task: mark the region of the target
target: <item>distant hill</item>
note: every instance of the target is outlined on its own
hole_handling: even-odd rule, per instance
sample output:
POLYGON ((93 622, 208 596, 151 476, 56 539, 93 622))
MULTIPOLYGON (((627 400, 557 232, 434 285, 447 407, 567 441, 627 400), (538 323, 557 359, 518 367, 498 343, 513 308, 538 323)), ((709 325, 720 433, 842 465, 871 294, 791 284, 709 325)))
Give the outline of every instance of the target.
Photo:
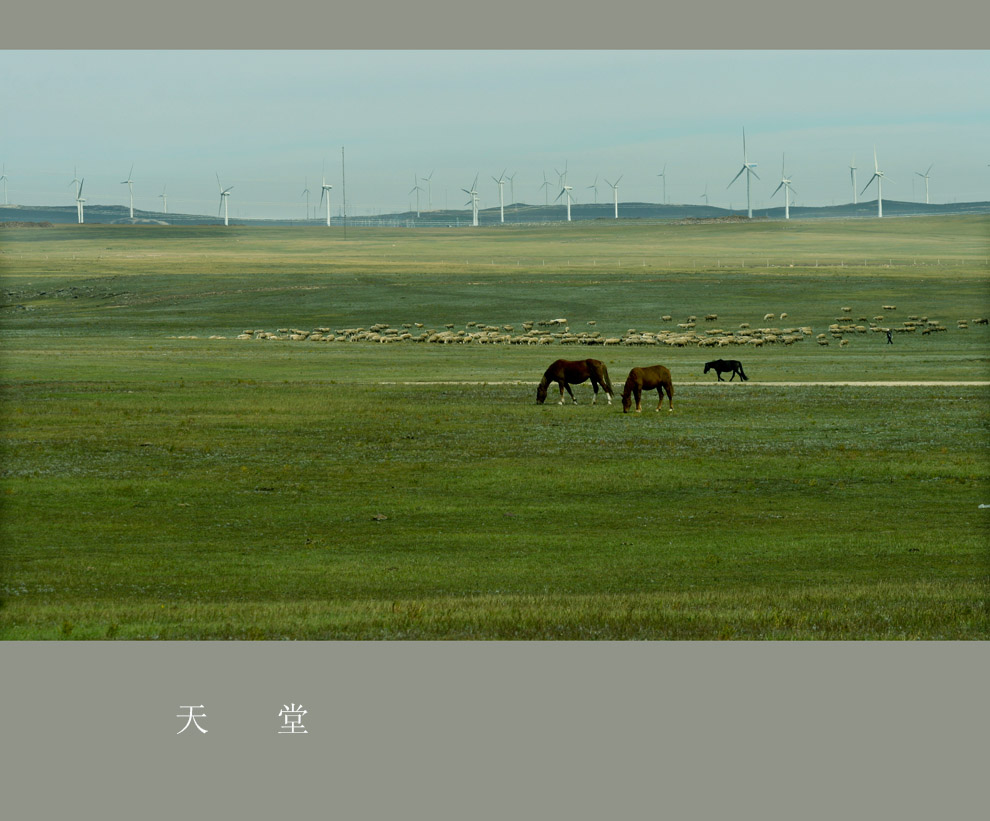
MULTIPOLYGON (((686 204, 662 204, 620 201, 618 210, 620 220, 676 221, 680 220, 745 218, 745 210, 686 204)), ((141 211, 136 209, 134 219, 129 218, 129 209, 124 206, 103 206, 94 204, 85 206, 85 222, 99 224, 222 225, 222 220, 212 216, 141 211)), ((391 226, 406 227, 447 226, 471 226, 471 210, 421 211, 418 218, 415 211, 372 216, 347 217, 348 226, 391 226)), ((884 217, 966 214, 990 214, 990 202, 930 204, 884 200, 884 217)), ((76 206, 30 206, 0 205, 0 223, 77 223, 76 206)), ((876 218, 877 206, 875 201, 820 207, 790 207, 791 219, 840 218, 876 218)), ((519 203, 505 206, 505 224, 559 223, 566 221, 566 208, 561 205, 543 206, 519 203)), ((571 204, 571 221, 612 220, 615 212, 613 203, 571 204)), ((307 220, 245 219, 230 220, 232 224, 270 226, 321 226, 326 221, 322 218, 307 220)), ((490 226, 500 224, 499 207, 479 210, 479 225, 490 226)), ((753 209, 754 219, 784 219, 784 207, 753 209)), ((333 217, 332 222, 339 225, 340 217, 333 217)))

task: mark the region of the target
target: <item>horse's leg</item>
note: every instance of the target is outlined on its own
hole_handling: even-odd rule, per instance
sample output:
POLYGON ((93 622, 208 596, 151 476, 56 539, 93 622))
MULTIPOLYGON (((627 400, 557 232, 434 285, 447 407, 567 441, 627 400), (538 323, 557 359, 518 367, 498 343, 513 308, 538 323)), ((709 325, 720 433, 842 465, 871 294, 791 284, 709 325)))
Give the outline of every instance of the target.
POLYGON ((637 385, 634 388, 634 394, 636 406, 636 412, 639 413, 642 411, 642 406, 641 402, 642 390, 641 386, 637 385))
POLYGON ((736 374, 736 370, 734 368, 730 377, 730 382, 733 381, 736 374))
POLYGON ((723 380, 721 375, 722 371, 716 370, 717 380, 720 381, 726 381, 724 380, 723 380))
MULTIPOLYGON (((664 384, 667 393, 669 408, 668 407, 669 412, 673 412, 672 401, 672 397, 673 391, 672 386, 672 382, 668 382, 664 384)), ((662 403, 662 393, 661 395, 661 405, 662 403)))
POLYGON ((564 389, 567 383, 562 380, 558 383, 560 391, 560 398, 558 404, 563 406, 564 400, 564 389))
MULTIPOLYGON (((564 381, 563 384, 564 388, 566 388, 568 394, 569 394, 573 404, 577 404, 577 402, 570 385, 568 382, 564 381)), ((563 390, 561 393, 561 404, 563 404, 563 390)))
POLYGON ((592 377, 591 382, 593 389, 593 397, 591 402, 592 406, 596 404, 597 396, 599 389, 599 384, 596 378, 592 377))

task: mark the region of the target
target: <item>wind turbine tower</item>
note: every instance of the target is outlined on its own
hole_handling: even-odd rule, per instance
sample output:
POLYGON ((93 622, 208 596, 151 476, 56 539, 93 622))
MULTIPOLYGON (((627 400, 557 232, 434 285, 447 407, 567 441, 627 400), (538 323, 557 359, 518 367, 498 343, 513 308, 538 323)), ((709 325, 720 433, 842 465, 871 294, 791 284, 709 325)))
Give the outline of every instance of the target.
POLYGON ((749 162, 747 157, 745 137, 745 131, 743 128, 743 138, 744 160, 743 166, 727 187, 727 189, 744 173, 746 173, 747 207, 748 218, 752 219, 751 195, 750 178, 753 177, 759 178, 753 169, 757 166, 757 163, 749 162))
POLYGON ((506 169, 505 168, 499 178, 491 177, 497 184, 499 188, 500 216, 501 222, 504 223, 504 185, 506 180, 505 173, 506 169))
POLYGON ((467 204, 471 204, 472 206, 473 219, 472 224, 474 227, 478 227, 478 206, 479 196, 476 187, 478 176, 477 174, 470 190, 466 189, 461 189, 467 193, 468 193, 471 199, 467 204))
POLYGON ((853 203, 854 205, 858 203, 857 195, 856 172, 857 168, 855 165, 855 158, 853 157, 852 163, 850 166, 851 181, 853 194, 853 203))
POLYGON ((133 181, 131 176, 133 171, 133 162, 126 180, 120 182, 123 184, 127 184, 129 188, 130 210, 130 218, 134 219, 133 196, 133 181))
POLYGON ((929 195, 929 173, 934 164, 931 164, 925 173, 918 172, 914 172, 919 176, 923 178, 925 182, 926 200, 926 204, 930 204, 929 195))
POLYGON ((548 206, 549 203, 548 196, 550 184, 546 178, 546 174, 544 170, 543 175, 543 183, 540 187, 545 190, 545 206, 548 206))
POLYGON ((791 181, 786 175, 784 162, 784 158, 782 155, 782 178, 780 183, 771 196, 772 197, 783 187, 785 191, 785 219, 789 219, 789 196, 792 189, 791 185, 791 181))
POLYGON ((419 194, 422 189, 418 184, 418 177, 414 174, 414 186, 409 192, 411 195, 414 191, 416 194, 416 208, 417 218, 421 217, 420 216, 420 207, 419 194))
POLYGON ((555 203, 560 197, 566 195, 567 221, 571 221, 571 202, 572 202, 570 193, 573 188, 565 184, 561 191, 555 199, 555 203))
POLYGON ((5 172, 5 166, 4 164, 2 173, 0 173, 0 179, 3 183, 4 191, 4 204, 8 206, 9 202, 7 196, 7 182, 8 178, 5 172))
POLYGON ((428 189, 428 210, 432 212, 432 186, 431 182, 434 171, 432 169, 431 174, 423 179, 427 183, 428 189))
POLYGON ((168 186, 163 186, 163 192, 158 196, 163 199, 163 213, 166 214, 168 213, 167 208, 167 204, 166 187, 168 186))
POLYGON ((84 183, 84 177, 78 187, 76 197, 78 224, 84 224, 84 205, 85 200, 81 196, 84 183))
POLYGON ((667 204, 666 185, 666 178, 665 174, 666 164, 665 164, 662 171, 656 176, 662 177, 663 191, 663 197, 662 204, 667 204))
POLYGON ((588 189, 593 189, 594 193, 594 203, 597 204, 597 196, 598 188, 597 184, 598 176, 596 175, 595 179, 593 184, 586 187, 588 189))
POLYGON ((510 185, 510 199, 514 205, 516 201, 514 195, 514 178, 518 172, 514 172, 514 174, 508 177, 510 185))
POLYGON ((308 222, 310 215, 310 191, 308 188, 308 180, 304 178, 304 189, 300 196, 306 196, 306 218, 308 222))
POLYGON ((709 200, 707 192, 708 185, 706 181, 706 184, 704 192, 701 196, 702 200, 703 198, 707 207, 709 204, 709 200))
POLYGON ((331 225, 331 214, 330 195, 329 193, 333 186, 330 184, 326 184, 325 175, 322 179, 321 190, 321 205, 325 196, 326 200, 327 206, 327 216, 326 223, 329 228, 331 225))
POLYGON ((228 213, 228 204, 229 192, 232 190, 233 186, 224 189, 217 173, 217 180, 220 193, 220 205, 218 208, 218 217, 222 208, 224 215, 224 225, 229 226, 228 213))
POLYGON ((606 183, 613 189, 614 215, 614 219, 618 219, 618 184, 622 177, 621 174, 614 184, 610 182, 606 179, 606 183))
POLYGON ((875 172, 873 176, 864 188, 861 194, 864 193, 869 186, 875 180, 877 181, 878 189, 878 218, 882 218, 882 182, 884 178, 884 173, 879 170, 876 152, 874 148, 875 172))

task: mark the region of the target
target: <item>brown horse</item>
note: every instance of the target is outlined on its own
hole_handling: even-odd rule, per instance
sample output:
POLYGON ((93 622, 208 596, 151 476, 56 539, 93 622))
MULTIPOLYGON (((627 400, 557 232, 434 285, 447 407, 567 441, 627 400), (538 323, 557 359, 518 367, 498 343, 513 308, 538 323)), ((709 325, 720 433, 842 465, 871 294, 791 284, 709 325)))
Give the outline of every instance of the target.
POLYGON ((673 389, 670 371, 665 366, 657 365, 649 367, 635 367, 630 371, 624 386, 622 397, 623 413, 628 412, 634 395, 637 413, 641 412, 642 408, 641 399, 642 391, 656 389, 659 396, 659 403, 656 409, 658 412, 661 408, 665 389, 668 398, 669 406, 669 411, 672 411, 672 403, 673 389))
POLYGON ((558 383, 560 390, 560 400, 558 404, 563 404, 565 388, 575 405, 576 401, 570 385, 583 383, 590 379, 594 392, 591 404, 595 404, 600 385, 604 390, 610 405, 612 401, 613 390, 605 364, 595 359, 573 361, 558 359, 547 368, 537 390, 537 403, 543 404, 547 395, 548 386, 553 382, 558 383))

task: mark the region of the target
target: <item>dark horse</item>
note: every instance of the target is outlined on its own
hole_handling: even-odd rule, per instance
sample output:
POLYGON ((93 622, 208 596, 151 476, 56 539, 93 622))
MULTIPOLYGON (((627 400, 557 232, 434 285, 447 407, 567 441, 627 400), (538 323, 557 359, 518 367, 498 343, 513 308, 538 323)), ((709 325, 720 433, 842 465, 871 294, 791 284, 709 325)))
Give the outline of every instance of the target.
POLYGON ((743 382, 749 380, 743 370, 741 363, 737 360, 728 360, 718 359, 705 364, 704 373, 707 374, 710 370, 714 369, 716 373, 718 381, 723 381, 721 374, 725 372, 731 372, 732 374, 729 381, 732 381, 737 373, 743 382))
POLYGON ((558 359, 547 368, 537 390, 537 403, 543 404, 547 395, 548 386, 553 382, 559 383, 560 391, 560 400, 559 404, 563 404, 565 388, 575 404, 577 403, 570 385, 583 383, 590 379, 594 390, 592 404, 595 404, 600 385, 604 390, 608 399, 608 403, 611 404, 613 392, 607 369, 603 362, 595 359, 572 361, 558 359))
POLYGON ((643 390, 657 389, 659 398, 659 403, 656 410, 661 410, 665 390, 667 395, 669 404, 669 411, 672 411, 672 402, 673 388, 670 370, 661 364, 649 367, 635 367, 630 371, 624 386, 622 397, 623 413, 628 412, 634 395, 637 413, 642 411, 641 397, 643 390))

